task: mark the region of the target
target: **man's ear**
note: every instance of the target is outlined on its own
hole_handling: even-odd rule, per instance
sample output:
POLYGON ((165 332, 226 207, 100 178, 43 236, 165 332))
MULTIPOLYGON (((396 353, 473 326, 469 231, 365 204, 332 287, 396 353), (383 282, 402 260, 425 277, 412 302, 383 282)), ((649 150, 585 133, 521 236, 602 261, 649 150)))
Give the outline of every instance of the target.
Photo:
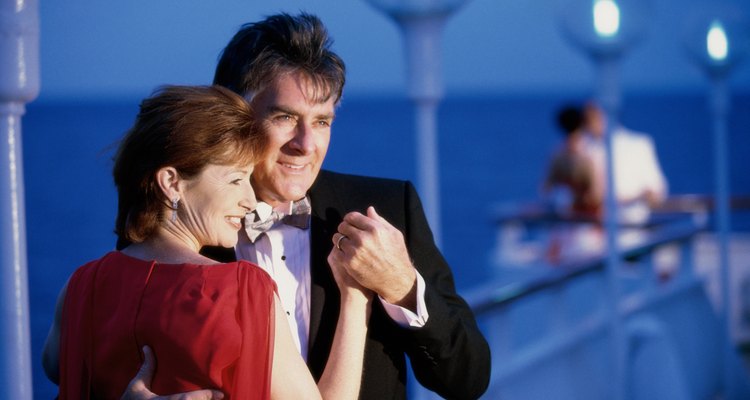
POLYGON ((178 171, 174 167, 169 166, 159 169, 156 173, 156 179, 160 188, 167 199, 179 199, 181 196, 181 191, 179 186, 180 178, 178 171))

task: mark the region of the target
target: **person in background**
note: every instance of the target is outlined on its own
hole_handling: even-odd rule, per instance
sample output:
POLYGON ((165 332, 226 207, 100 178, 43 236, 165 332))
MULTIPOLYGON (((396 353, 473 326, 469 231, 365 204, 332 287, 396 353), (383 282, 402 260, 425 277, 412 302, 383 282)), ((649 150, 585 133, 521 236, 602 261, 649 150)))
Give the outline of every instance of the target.
POLYGON ((584 114, 580 107, 572 106, 564 106, 557 114, 556 122, 564 136, 563 142, 552 157, 542 187, 543 194, 552 205, 556 216, 560 220, 555 222, 551 230, 545 256, 548 261, 555 265, 593 255, 599 254, 603 251, 604 241, 601 221, 603 190, 595 176, 594 164, 585 149, 585 121, 584 114))
POLYGON ((572 106, 565 106, 557 113, 557 123, 564 136, 564 141, 552 157, 543 186, 543 192, 552 198, 557 212, 571 215, 592 218, 601 216, 603 190, 594 178, 594 163, 586 152, 586 136, 584 115, 580 108, 572 106))
MULTIPOLYGON (((213 81, 242 95, 254 108, 269 137, 269 149, 252 174, 252 183, 260 202, 255 213, 249 213, 235 249, 206 249, 204 253, 221 260, 247 259, 258 263, 277 283, 282 306, 296 343, 315 379, 322 379, 327 365, 335 361, 332 344, 339 331, 341 298, 329 262, 332 253, 350 277, 378 295, 373 303, 367 336, 360 399, 406 399, 407 355, 419 383, 447 399, 476 399, 484 393, 490 380, 490 353, 488 344, 478 328, 472 311, 456 291, 452 272, 435 243, 418 195, 410 182, 344 174, 321 169, 331 138, 331 129, 345 82, 345 63, 330 49, 331 41, 322 22, 314 15, 304 13, 297 15, 279 14, 242 26, 222 52, 213 81), (309 215, 310 224, 285 224, 282 220, 289 215, 309 215)), ((150 394, 141 382, 126 394, 130 398, 149 398, 150 394)))
MULTIPOLYGON (((618 204, 618 217, 621 223, 629 225, 639 225, 648 221, 651 209, 660 205, 667 198, 668 186, 660 165, 653 141, 649 135, 630 130, 619 124, 612 128, 612 148, 615 196, 618 204)), ((606 184, 606 171, 604 138, 607 121, 603 111, 595 102, 591 101, 584 105, 585 128, 587 135, 585 150, 593 162, 598 186, 604 188, 606 184)))
MULTIPOLYGON (((614 195, 617 203, 618 241, 621 246, 633 245, 642 241, 650 229, 647 224, 651 219, 652 211, 662 205, 668 196, 668 185, 660 164, 653 140, 648 134, 631 130, 617 123, 612 128, 612 159, 614 182, 614 195)), ((605 160, 605 147, 604 138, 608 122, 602 108, 595 101, 589 101, 583 106, 586 123, 587 138, 585 147, 593 162, 597 180, 602 188, 605 188, 607 171, 605 160)), ((676 256, 677 248, 670 246, 658 250, 653 259, 666 261, 654 263, 654 268, 661 281, 667 281, 677 270, 676 256)), ((637 257, 627 260, 637 262, 637 257)))
POLYGON ((337 249, 327 257, 331 279, 335 282, 337 322, 329 359, 317 385, 295 347, 274 281, 263 269, 245 260, 222 264, 198 253, 203 246, 235 246, 244 216, 255 209, 256 199, 249 177, 268 143, 247 101, 225 88, 166 86, 142 102, 136 122, 123 139, 116 154, 113 175, 119 198, 115 232, 129 244, 121 250, 113 251, 77 269, 62 290, 58 300, 55 319, 44 348, 43 365, 49 378, 60 385, 59 399, 119 398, 142 363, 141 348, 147 361, 147 382, 152 390, 164 393, 187 392, 183 398, 268 399, 293 398, 355 398, 359 391, 372 293, 350 278, 337 249), (160 367, 154 374, 154 354, 160 367))

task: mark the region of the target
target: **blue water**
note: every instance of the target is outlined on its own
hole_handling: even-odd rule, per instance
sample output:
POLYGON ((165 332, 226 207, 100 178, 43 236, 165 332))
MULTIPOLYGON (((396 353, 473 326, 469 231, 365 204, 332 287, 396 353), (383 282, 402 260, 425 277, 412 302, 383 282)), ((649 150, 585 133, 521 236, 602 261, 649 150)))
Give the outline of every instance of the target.
MULTIPOLYGON (((116 201, 110 174, 113 145, 133 121, 138 109, 138 99, 125 99, 118 101, 96 102, 31 103, 23 120, 23 133, 32 342, 35 398, 48 399, 54 397, 55 387, 45 379, 40 366, 41 349, 51 320, 57 291, 77 266, 113 248, 115 237, 112 232, 116 201)), ((489 209, 498 202, 534 200, 549 156, 558 142, 559 134, 554 123, 555 110, 566 100, 580 100, 580 95, 542 95, 447 98, 442 104, 439 113, 439 132, 443 242, 444 253, 453 268, 459 290, 466 289, 490 276, 488 258, 495 239, 489 209)), ((633 129, 648 132, 653 136, 672 193, 710 193, 714 190, 712 157, 711 122, 704 93, 630 94, 623 99, 622 121, 633 129)), ((404 98, 364 98, 346 97, 339 110, 325 167, 344 172, 416 180, 412 106, 404 98)), ((750 194, 750 97, 750 93, 734 97, 730 126, 731 186, 735 194, 750 194)))

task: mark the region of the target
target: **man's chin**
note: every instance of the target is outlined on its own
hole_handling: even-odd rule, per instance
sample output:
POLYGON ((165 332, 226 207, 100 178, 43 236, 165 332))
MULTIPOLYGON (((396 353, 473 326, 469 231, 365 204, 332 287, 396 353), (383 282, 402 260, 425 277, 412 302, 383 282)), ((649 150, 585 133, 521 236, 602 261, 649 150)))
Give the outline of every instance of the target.
POLYGON ((300 199, 304 197, 309 189, 312 185, 312 181, 301 183, 292 186, 288 186, 283 189, 280 193, 281 194, 280 198, 283 198, 283 202, 295 201, 300 199))
POLYGON ((305 191, 296 191, 292 193, 289 193, 285 198, 284 202, 288 202, 295 201, 299 200, 305 197, 307 193, 306 189, 305 191))

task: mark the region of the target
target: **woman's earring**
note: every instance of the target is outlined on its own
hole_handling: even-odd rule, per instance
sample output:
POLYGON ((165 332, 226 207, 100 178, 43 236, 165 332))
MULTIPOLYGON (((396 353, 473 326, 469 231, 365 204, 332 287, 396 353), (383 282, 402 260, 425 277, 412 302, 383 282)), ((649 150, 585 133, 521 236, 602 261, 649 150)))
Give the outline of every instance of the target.
POLYGON ((172 207, 171 219, 170 217, 171 222, 175 222, 177 217, 177 212, 179 201, 179 197, 176 197, 172 199, 172 207))

